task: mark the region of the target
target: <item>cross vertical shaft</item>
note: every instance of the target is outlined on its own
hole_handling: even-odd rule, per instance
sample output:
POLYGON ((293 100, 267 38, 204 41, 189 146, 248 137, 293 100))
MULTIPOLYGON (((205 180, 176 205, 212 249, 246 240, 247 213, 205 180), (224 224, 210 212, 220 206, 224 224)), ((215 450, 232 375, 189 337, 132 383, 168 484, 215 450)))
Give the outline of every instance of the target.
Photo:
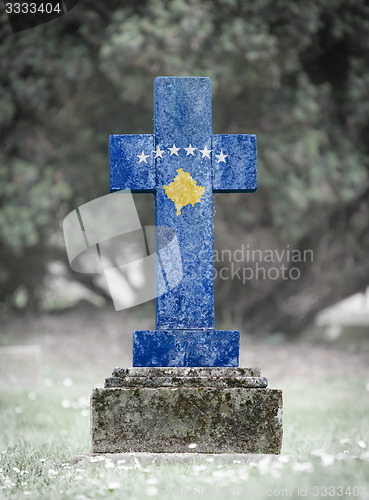
POLYGON ((156 78, 154 86, 154 123, 155 149, 165 150, 168 154, 156 158, 156 186, 155 209, 156 227, 169 227, 175 230, 181 251, 183 279, 175 289, 156 297, 156 329, 179 329, 214 328, 213 235, 213 216, 212 171, 211 158, 203 157, 199 151, 205 147, 211 150, 212 125, 211 114, 211 86, 209 78, 156 78), (170 184, 177 175, 177 170, 182 169, 192 177, 205 191, 200 201, 193 206, 189 205, 183 207, 179 216, 173 203, 166 193, 164 187, 170 184), (181 149, 172 154, 168 153, 173 146, 181 149))

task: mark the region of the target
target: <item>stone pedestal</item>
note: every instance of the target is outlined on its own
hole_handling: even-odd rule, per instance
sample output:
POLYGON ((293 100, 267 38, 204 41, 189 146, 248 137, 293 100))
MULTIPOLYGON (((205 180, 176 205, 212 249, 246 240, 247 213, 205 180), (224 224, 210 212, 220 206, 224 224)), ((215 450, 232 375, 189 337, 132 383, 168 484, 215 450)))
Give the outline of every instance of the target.
POLYGON ((280 453, 282 442, 282 390, 267 389, 267 380, 259 375, 261 370, 249 368, 204 368, 136 367, 123 369, 119 368, 115 369, 111 378, 106 379, 104 389, 94 389, 91 398, 91 424, 92 452, 97 453, 138 452, 187 453, 191 450, 198 453, 280 453))
POLYGON ((239 367, 239 331, 230 331, 210 329, 206 330, 197 329, 187 330, 156 330, 134 331, 133 336, 133 367, 239 367))

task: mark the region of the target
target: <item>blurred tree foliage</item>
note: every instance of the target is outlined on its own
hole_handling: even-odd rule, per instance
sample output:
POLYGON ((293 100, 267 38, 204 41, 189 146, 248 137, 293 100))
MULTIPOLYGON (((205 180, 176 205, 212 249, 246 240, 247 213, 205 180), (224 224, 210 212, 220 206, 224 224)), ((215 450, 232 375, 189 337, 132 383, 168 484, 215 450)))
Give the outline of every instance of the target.
MULTIPOLYGON (((0 73, 0 130, 1 134, 0 169, 0 301, 8 301, 21 284, 29 292, 29 307, 37 307, 39 291, 50 261, 66 259, 60 243, 60 221, 69 210, 108 191, 107 141, 110 133, 152 133, 152 83, 157 75, 206 75, 212 77, 214 133, 257 133, 258 141, 259 188, 256 195, 217 195, 215 201, 216 248, 285 249, 314 250, 314 262, 285 263, 300 270, 301 279, 216 280, 217 319, 227 325, 243 326, 248 331, 283 331, 292 333, 305 326, 319 309, 365 287, 369 281, 368 249, 369 245, 369 176, 369 8, 365 0, 308 0, 300 3, 287 0, 155 0, 95 2, 84 0, 65 17, 27 31, 12 35, 4 13, 1 18, 0 73)), ((152 205, 145 199, 141 202, 150 212, 152 205)), ((229 266, 229 262, 216 262, 217 268, 229 266)))

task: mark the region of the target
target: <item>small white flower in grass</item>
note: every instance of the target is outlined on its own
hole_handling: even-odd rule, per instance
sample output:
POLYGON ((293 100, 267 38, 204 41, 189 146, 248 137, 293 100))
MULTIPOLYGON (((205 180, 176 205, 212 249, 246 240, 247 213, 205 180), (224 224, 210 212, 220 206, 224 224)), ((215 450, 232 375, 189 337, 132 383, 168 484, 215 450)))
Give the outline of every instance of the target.
POLYGON ((335 455, 335 459, 338 460, 345 460, 347 459, 347 455, 344 453, 337 453, 339 454, 335 455))
POLYGON ((158 483, 158 480, 154 477, 150 477, 146 480, 147 484, 154 485, 158 483))
POLYGON ((247 469, 248 468, 243 468, 238 471, 238 476, 239 480, 243 481, 247 481, 249 478, 249 473, 247 469))
POLYGON ((78 401, 81 407, 89 407, 90 405, 90 403, 89 398, 85 397, 84 398, 83 396, 78 398, 78 401))
POLYGON ((275 469, 271 469, 270 473, 273 478, 276 479, 280 478, 281 476, 281 472, 279 470, 275 469))
POLYGON ((224 476, 224 471, 222 470, 216 470, 212 472, 212 477, 217 478, 223 478, 224 476))
POLYGON ((313 472, 314 470, 313 464, 310 462, 300 463, 302 462, 297 462, 292 465, 292 469, 297 472, 313 472))
POLYGON ((13 471, 17 472, 15 473, 20 473, 20 469, 16 467, 13 467, 13 471))
POLYGON ((272 466, 274 469, 278 469, 279 470, 283 468, 283 463, 276 461, 274 462, 273 462, 272 466))
POLYGON ((206 460, 206 462, 210 463, 214 462, 214 458, 212 457, 208 457, 206 460))
POLYGON ((321 456, 321 464, 324 466, 328 466, 332 465, 335 461, 335 457, 332 455, 329 454, 325 454, 321 456))
POLYGON ((203 464, 198 464, 193 465, 193 470, 196 471, 200 471, 207 470, 207 465, 203 464))
POLYGON ((146 489, 146 495, 149 496, 156 496, 158 494, 159 490, 154 486, 150 486, 150 487, 146 489))
POLYGON ((117 464, 121 464, 126 463, 126 460, 125 459, 121 459, 117 461, 117 464))
POLYGON ((28 398, 31 400, 36 400, 37 396, 38 395, 34 392, 29 392, 28 394, 28 398))
POLYGON ((317 456, 321 456, 325 454, 325 450, 321 449, 316 449, 311 452, 311 455, 317 456))
POLYGON ((291 458, 285 455, 280 455, 277 460, 279 461, 277 462, 284 463, 289 463, 290 459, 291 458))
POLYGON ((92 457, 90 460, 91 463, 95 463, 100 461, 99 458, 95 457, 92 457))
POLYGON ((105 464, 105 468, 114 468, 114 463, 110 461, 107 461, 105 464))
POLYGON ((367 445, 364 441, 360 440, 357 443, 360 448, 364 449, 368 446, 367 445))
POLYGON ((23 486, 23 487, 27 485, 29 483, 27 482, 21 482, 21 486, 23 486))
POLYGON ((54 469, 49 469, 48 472, 49 477, 54 477, 59 473, 54 469))
POLYGON ((73 381, 72 379, 68 377, 63 380, 63 385, 66 387, 71 387, 73 385, 73 381))
POLYGON ((260 473, 263 474, 267 473, 269 470, 272 458, 268 456, 264 456, 258 463, 257 461, 257 467, 260 473))
POLYGON ((86 417, 88 417, 90 415, 90 411, 86 409, 82 409, 84 410, 81 410, 81 416, 86 417))
POLYGON ((31 493, 31 492, 27 490, 26 490, 22 493, 27 496, 32 494, 31 493))
POLYGON ((339 441, 339 443, 343 445, 344 444, 350 443, 349 442, 349 438, 341 438, 339 441))
POLYGON ((22 409, 22 408, 18 406, 19 407, 16 407, 14 411, 15 411, 16 414, 21 414, 23 410, 22 409))
POLYGON ((108 484, 108 487, 109 491, 113 491, 120 488, 121 486, 119 482, 115 481, 115 482, 113 481, 108 484))
POLYGON ((43 463, 47 460, 44 458, 43 458, 39 459, 40 464, 41 463, 43 463))
POLYGON ((225 479, 229 481, 236 481, 237 479, 236 469, 223 469, 221 470, 216 470, 212 472, 212 477, 216 479, 225 479))
POLYGON ((71 404, 69 400, 66 399, 61 402, 61 406, 64 408, 69 408, 71 404))
POLYGON ((190 449, 194 449, 198 446, 197 445, 196 443, 192 443, 188 445, 188 448, 190 449))

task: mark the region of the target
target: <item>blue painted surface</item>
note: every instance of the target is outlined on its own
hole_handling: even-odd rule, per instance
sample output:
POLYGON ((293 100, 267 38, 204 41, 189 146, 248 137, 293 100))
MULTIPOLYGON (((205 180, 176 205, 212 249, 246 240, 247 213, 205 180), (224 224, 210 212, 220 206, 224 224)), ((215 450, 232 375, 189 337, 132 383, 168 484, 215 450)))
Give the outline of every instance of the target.
POLYGON ((157 330, 151 331, 148 330, 144 331, 135 331, 133 335, 133 366, 173 366, 184 367, 188 366, 225 367, 234 367, 238 366, 239 360, 239 331, 233 331, 201 330, 157 330))
POLYGON ((110 178, 110 191, 114 191, 124 189, 129 189, 134 192, 155 192, 156 187, 154 151, 154 137, 152 134, 132 135, 110 135, 109 142, 110 178), (143 152, 148 156, 141 161, 138 156, 143 152))
MULTIPOLYGON (((156 331, 135 332, 134 357, 134 366, 238 366, 239 332, 214 331, 213 226, 213 192, 256 191, 256 139, 254 135, 212 135, 211 104, 211 83, 208 77, 158 77, 154 83, 154 135, 110 135, 110 164, 111 190, 130 188, 133 192, 149 191, 155 193, 155 218, 157 226, 175 229, 180 248, 183 278, 179 285, 156 299, 156 331), (168 198, 164 188, 174 181, 180 169, 191 175, 192 179, 205 189, 199 203, 185 205, 178 216, 174 201, 168 198)), ((163 278, 157 260, 156 271, 157 293, 163 286, 163 278)), ((158 230, 156 237, 156 249, 166 246, 158 230)), ((172 265, 178 265, 178 256, 165 255, 165 260, 173 260, 172 265)), ((157 259, 164 258, 157 253, 157 259)))
POLYGON ((249 134, 231 134, 227 135, 213 135, 212 140, 212 145, 213 151, 218 152, 223 151, 227 156, 224 163, 214 153, 212 157, 213 170, 214 174, 213 183, 213 188, 214 192, 254 192, 257 188, 256 140, 256 136, 249 134))

